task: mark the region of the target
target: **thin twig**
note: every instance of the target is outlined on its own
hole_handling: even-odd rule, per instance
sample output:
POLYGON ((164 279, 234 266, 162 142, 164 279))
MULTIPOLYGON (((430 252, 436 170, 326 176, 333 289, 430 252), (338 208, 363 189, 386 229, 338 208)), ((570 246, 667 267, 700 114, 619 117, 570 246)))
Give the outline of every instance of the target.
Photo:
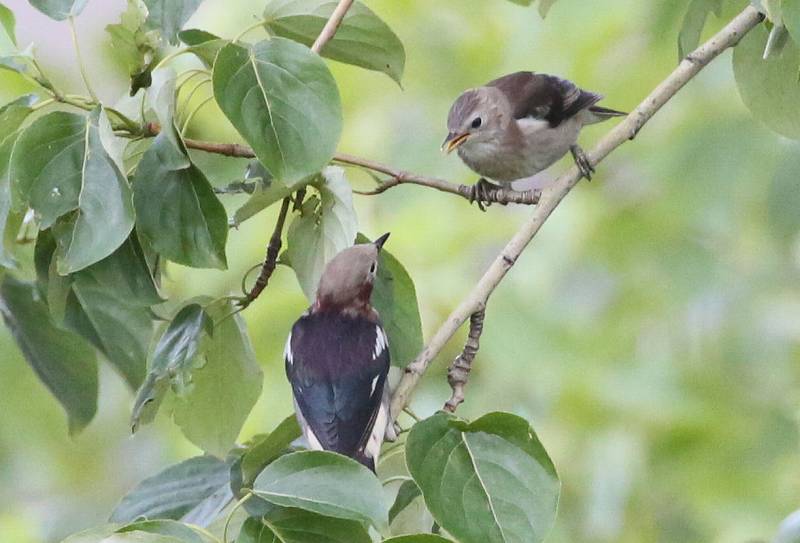
POLYGON ((485 314, 485 309, 482 308, 471 315, 470 320, 470 327, 467 340, 462 353, 457 356, 449 368, 447 379, 452 390, 452 394, 449 400, 444 404, 443 409, 453 414, 460 404, 464 402, 465 396, 465 388, 468 381, 473 362, 480 347, 480 339, 483 329, 485 314))
POLYGON ((339 2, 317 38, 311 48, 315 53, 319 54, 323 47, 327 43, 333 38, 346 14, 354 2, 354 0, 339 0, 339 2))
POLYGON ((77 32, 75 25, 75 18, 71 14, 69 17, 69 26, 71 31, 72 39, 75 51, 80 73, 86 88, 93 101, 97 103, 99 101, 90 83, 81 54, 77 32))
MULTIPOLYGON (((490 296, 554 210, 582 177, 577 167, 572 167, 558 178, 551 189, 547 191, 531 216, 511 239, 468 295, 449 316, 417 358, 405 368, 405 372, 392 397, 390 420, 394 420, 408 403, 412 393, 424 373, 443 347, 470 315, 484 308, 490 296)), ((738 44, 742 37, 755 27, 764 19, 754 7, 748 6, 722 30, 684 59, 674 71, 656 87, 634 111, 604 137, 588 156, 591 163, 596 165, 622 144, 634 138, 642 128, 651 118, 710 62, 726 50, 738 44)))
POLYGON ((252 289, 239 302, 240 308, 245 308, 251 304, 262 292, 266 287, 277 265, 277 261, 282 244, 281 238, 284 226, 291 201, 291 198, 287 197, 283 199, 277 221, 266 251, 266 256, 261 268, 261 271, 252 289))

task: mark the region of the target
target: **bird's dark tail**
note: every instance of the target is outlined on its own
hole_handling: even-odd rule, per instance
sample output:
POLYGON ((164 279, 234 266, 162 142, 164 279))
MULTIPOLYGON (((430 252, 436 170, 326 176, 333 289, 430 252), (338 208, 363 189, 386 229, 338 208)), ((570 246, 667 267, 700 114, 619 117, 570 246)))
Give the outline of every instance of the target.
POLYGON ((623 117, 628 115, 628 113, 595 105, 588 108, 588 112, 591 114, 589 120, 586 124, 592 124, 602 122, 614 117, 623 117))
POLYGON ((352 457, 356 460, 362 464, 375 473, 376 471, 375 462, 373 458, 368 456, 363 452, 357 453, 352 457))

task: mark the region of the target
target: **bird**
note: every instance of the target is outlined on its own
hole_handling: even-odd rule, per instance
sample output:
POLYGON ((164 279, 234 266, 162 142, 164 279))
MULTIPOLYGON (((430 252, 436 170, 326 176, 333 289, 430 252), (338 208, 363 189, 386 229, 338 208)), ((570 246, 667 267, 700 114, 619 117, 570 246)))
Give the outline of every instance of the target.
POLYGON ((472 189, 470 200, 490 203, 486 191, 497 187, 486 179, 503 184, 529 178, 551 166, 570 151, 583 176, 590 180, 595 170, 588 158, 576 141, 583 126, 627 115, 623 112, 596 105, 604 96, 580 88, 571 81, 551 75, 526 71, 518 71, 493 80, 482 86, 466 90, 455 101, 450 109, 447 122, 448 134, 441 149, 448 153, 457 149, 459 156, 466 165, 482 177, 472 189))
POLYGON ((378 313, 371 305, 371 295, 375 282, 380 251, 390 234, 386 233, 371 243, 355 245, 340 252, 324 267, 313 304, 292 326, 284 351, 286 374, 292 389, 296 416, 310 449, 333 451, 353 458, 374 472, 388 423, 389 411, 389 388, 387 380, 390 364, 388 339, 378 313))

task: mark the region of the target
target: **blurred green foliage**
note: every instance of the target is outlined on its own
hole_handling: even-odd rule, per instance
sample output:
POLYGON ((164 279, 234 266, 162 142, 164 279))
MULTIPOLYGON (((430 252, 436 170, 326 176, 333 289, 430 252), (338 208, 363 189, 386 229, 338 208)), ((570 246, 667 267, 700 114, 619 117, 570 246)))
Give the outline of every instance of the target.
MULTIPOLYGON (((729 52, 699 75, 637 137, 601 165, 595 182, 583 184, 569 196, 492 298, 476 365, 461 415, 473 418, 489 410, 509 410, 530 420, 559 471, 564 490, 551 542, 739 542, 770 539, 782 519, 798 506, 800 479, 797 419, 800 394, 800 145, 779 137, 752 120, 736 92, 729 52)), ((333 63, 346 119, 340 149, 407 169, 467 183, 474 179, 462 164, 438 152, 449 102, 460 92, 511 70, 528 69, 559 74, 606 95, 607 106, 631 110, 674 66, 678 35, 689 1, 559 0, 542 22, 536 10, 497 0, 461 0, 457 2, 373 0, 368 3, 402 39, 408 54, 402 90, 387 76, 333 63)), ((169 464, 198 452, 165 417, 130 439, 128 421, 133 397, 119 377, 104 367, 98 416, 80 436, 71 440, 61 408, 29 369, 4 328, 0 344, 0 542, 33 543, 57 541, 66 534, 102 523, 126 490, 169 464)), ((391 230, 390 251, 404 263, 416 283, 426 333, 432 332, 473 284, 530 209, 493 207, 483 215, 459 198, 408 185, 356 202, 362 230, 370 236, 391 230)), ((281 357, 285 335, 306 302, 291 270, 280 266, 263 296, 244 313, 264 376, 264 390, 241 439, 273 427, 292 410, 281 357)), ((227 272, 169 267, 166 289, 178 299, 235 292, 245 271, 261 260, 277 209, 270 209, 229 234, 227 272)), ((92 81, 103 99, 114 101, 128 85, 125 63, 115 61, 104 26, 118 20, 125 1, 90 2, 77 22, 92 81)), ((44 68, 62 87, 81 92, 67 27, 50 21, 22 0, 12 0, 20 44, 36 42, 44 68)), ((263 11, 263 0, 207 0, 188 24, 231 38, 263 11)), ((453 340, 415 397, 415 410, 426 416, 440 407, 448 392, 443 370, 460 348, 461 338, 453 340)), ((217 141, 235 141, 235 131, 211 104, 195 117, 189 136, 217 141)), ((192 154, 214 185, 223 186, 242 177, 245 161, 192 154)), ((30 89, 21 78, 1 72, 0 103, 30 89)), ((727 2, 720 19, 710 14, 706 37, 747 3, 727 2)), ((588 149, 607 127, 588 128, 581 141, 588 149)), ((224 195, 231 213, 245 198, 224 195)), ((370 187, 368 176, 351 174, 358 187, 370 187)))

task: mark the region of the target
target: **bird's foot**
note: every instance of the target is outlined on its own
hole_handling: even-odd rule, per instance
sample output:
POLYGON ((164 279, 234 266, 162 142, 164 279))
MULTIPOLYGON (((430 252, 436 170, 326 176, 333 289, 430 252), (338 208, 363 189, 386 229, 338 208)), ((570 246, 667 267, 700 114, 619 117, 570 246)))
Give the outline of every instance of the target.
POLYGON ((589 181, 591 181, 593 172, 595 174, 595 169, 592 165, 583 149, 579 145, 575 144, 570 149, 575 162, 579 169, 583 177, 584 177, 589 181))
POLYGON ((493 193, 499 188, 484 178, 481 178, 476 184, 471 187, 468 197, 470 203, 476 203, 481 211, 485 211, 485 208, 490 206, 493 201, 493 193))

